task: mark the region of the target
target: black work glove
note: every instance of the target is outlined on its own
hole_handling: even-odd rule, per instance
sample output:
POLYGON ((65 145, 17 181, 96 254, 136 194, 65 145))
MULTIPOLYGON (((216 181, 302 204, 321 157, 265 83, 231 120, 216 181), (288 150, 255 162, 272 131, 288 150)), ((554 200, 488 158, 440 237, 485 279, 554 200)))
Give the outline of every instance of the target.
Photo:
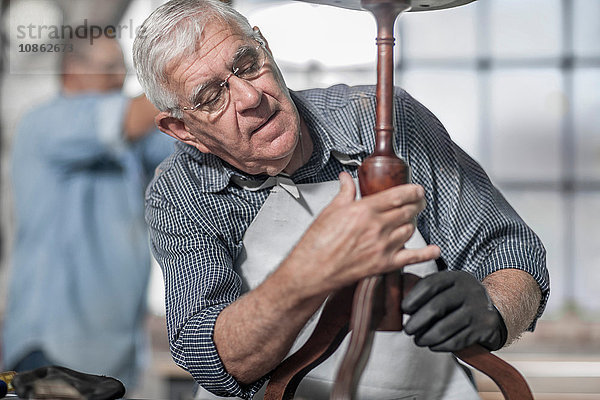
POLYGON ((443 271, 428 276, 420 280, 402 301, 402 308, 410 317, 404 326, 406 333, 415 336, 415 342, 418 346, 427 347, 434 351, 446 351, 450 352, 460 350, 477 343, 491 350, 500 349, 506 343, 507 335, 507 330, 502 317, 491 301, 484 287, 475 277, 468 273, 460 271, 443 271))

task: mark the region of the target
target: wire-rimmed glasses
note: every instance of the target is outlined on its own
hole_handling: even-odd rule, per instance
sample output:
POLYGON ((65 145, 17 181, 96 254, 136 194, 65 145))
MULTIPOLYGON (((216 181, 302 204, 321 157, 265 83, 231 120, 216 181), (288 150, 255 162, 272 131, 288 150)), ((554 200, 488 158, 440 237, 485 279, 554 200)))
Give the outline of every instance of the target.
POLYGON ((238 49, 233 59, 231 71, 223 81, 212 81, 199 86, 191 96, 193 107, 182 107, 182 111, 193 111, 198 110, 213 115, 217 115, 225 109, 229 101, 230 93, 229 84, 229 80, 233 75, 246 81, 251 81, 259 76, 267 58, 266 51, 263 44, 261 42, 256 46, 243 46, 238 49))

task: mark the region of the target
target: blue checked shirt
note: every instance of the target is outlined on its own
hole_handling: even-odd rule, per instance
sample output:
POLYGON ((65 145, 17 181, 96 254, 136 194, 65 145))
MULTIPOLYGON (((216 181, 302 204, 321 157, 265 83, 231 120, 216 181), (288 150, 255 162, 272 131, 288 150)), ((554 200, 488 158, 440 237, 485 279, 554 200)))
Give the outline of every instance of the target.
MULTIPOLYGON (((265 176, 249 176, 209 154, 204 154, 190 146, 178 142, 175 152, 161 166, 146 195, 146 218, 150 227, 152 249, 163 270, 166 288, 167 327, 172 355, 176 363, 191 373, 197 382, 215 394, 250 398, 262 385, 267 378, 243 387, 225 370, 212 340, 215 321, 220 312, 242 294, 242 280, 233 270, 234 261, 240 252, 244 233, 259 211, 270 190, 251 191, 240 188, 230 180, 234 175, 247 180, 264 180, 265 176)), ((450 269, 468 271, 481 280, 490 273, 504 268, 518 268, 529 272, 540 285, 543 295, 538 314, 542 313, 549 295, 549 278, 545 263, 545 251, 539 239, 507 203, 478 164, 453 143, 442 125, 428 110, 402 90, 395 91, 394 121, 397 133, 395 139, 396 152, 411 166, 412 181, 424 186, 428 207, 418 216, 418 228, 427 242, 437 244, 450 269)), ((356 177, 356 167, 342 165, 331 153, 335 151, 360 161, 372 152, 374 146, 375 92, 373 87, 338 86, 292 93, 292 97, 312 136, 314 150, 309 162, 292 175, 295 183, 312 183, 336 180, 342 170, 356 177)))

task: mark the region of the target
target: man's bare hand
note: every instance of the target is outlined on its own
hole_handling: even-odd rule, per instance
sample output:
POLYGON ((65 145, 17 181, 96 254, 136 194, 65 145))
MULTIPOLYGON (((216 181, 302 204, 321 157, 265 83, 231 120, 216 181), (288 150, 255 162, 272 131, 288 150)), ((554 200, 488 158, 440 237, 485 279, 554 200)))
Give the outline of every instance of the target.
POLYGON ((399 269, 407 265, 437 258, 441 252, 437 246, 431 245, 421 249, 404 249, 404 245, 414 233, 416 215, 425 208, 424 191, 421 186, 410 184, 397 186, 361 199, 357 201, 355 184, 349 174, 343 172, 340 176, 341 187, 339 193, 317 218, 291 253, 287 261, 294 264, 300 284, 320 290, 331 291, 347 285, 366 277, 399 269))

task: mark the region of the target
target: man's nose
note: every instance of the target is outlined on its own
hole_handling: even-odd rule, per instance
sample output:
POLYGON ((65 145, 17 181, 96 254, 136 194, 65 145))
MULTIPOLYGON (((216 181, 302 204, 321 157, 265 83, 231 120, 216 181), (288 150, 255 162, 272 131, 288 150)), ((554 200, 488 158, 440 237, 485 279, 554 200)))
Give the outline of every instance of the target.
POLYGON ((236 109, 238 112, 258 107, 261 103, 263 91, 250 82, 234 75, 229 78, 229 88, 231 99, 235 105, 236 109))

